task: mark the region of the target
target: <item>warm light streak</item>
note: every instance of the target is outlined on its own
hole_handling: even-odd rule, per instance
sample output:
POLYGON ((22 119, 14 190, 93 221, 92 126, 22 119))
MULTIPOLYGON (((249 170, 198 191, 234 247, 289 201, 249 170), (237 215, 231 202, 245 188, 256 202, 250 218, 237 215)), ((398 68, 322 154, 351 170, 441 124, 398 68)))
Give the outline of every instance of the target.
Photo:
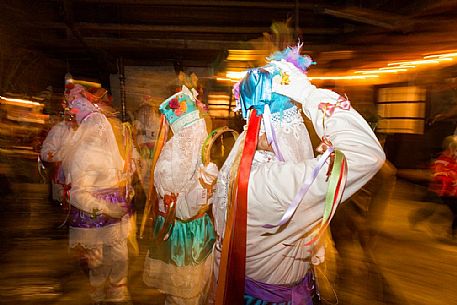
MULTIPOLYGON (((450 52, 448 53, 428 55, 423 57, 424 58, 408 61, 401 61, 388 63, 386 66, 371 70, 359 70, 354 72, 354 74, 362 74, 362 75, 328 76, 314 76, 308 78, 311 80, 361 80, 369 78, 376 78, 380 77, 380 74, 394 73, 407 72, 420 66, 441 64, 447 62, 453 61, 457 56, 457 52, 450 52)), ((244 77, 247 71, 228 71, 225 77, 217 77, 217 81, 225 81, 235 83, 244 77)), ((243 50, 230 50, 232 56, 258 56, 264 53, 262 52, 243 52, 243 50)))
POLYGON ((246 75, 247 71, 227 71, 226 73, 226 77, 232 79, 240 79, 244 77, 246 75))
POLYGON ((426 60, 421 60, 411 61, 410 63, 414 65, 432 64, 437 64, 440 62, 437 60, 432 60, 424 59, 426 60))
POLYGON ((436 54, 424 56, 424 59, 436 58, 451 57, 457 57, 457 52, 453 52, 453 53, 436 54))
POLYGON ((209 94, 208 97, 210 99, 224 99, 228 100, 229 98, 229 96, 225 94, 209 94))
POLYGON ((417 66, 409 65, 400 65, 402 66, 394 67, 383 67, 378 69, 382 71, 387 70, 395 70, 397 71, 401 69, 406 70, 409 68, 414 68, 417 66))
POLYGON ((222 106, 226 108, 229 107, 230 101, 230 96, 226 94, 218 93, 208 94, 208 105, 209 109, 216 109, 222 107, 222 106))
POLYGON ((265 59, 268 55, 270 51, 268 50, 229 50, 229 54, 227 58, 228 61, 247 61, 260 60, 265 59))
POLYGON ((358 80, 370 78, 376 78, 379 76, 377 75, 363 75, 353 76, 349 75, 347 76, 319 76, 307 77, 311 80, 355 80, 357 79, 358 80))
POLYGON ((5 104, 11 104, 9 103, 16 104, 34 105, 37 106, 45 106, 41 104, 40 103, 28 100, 23 99, 9 98, 8 98, 1 96, 0 95, 0 99, 8 102, 5 104))
POLYGON ((366 74, 371 74, 388 73, 392 73, 403 72, 407 71, 407 69, 403 69, 402 68, 398 69, 388 69, 380 70, 382 69, 374 70, 356 71, 355 72, 355 73, 366 74))
POLYGON ((417 60, 411 61, 397 62, 389 63, 388 66, 395 66, 410 65, 408 64, 414 65, 418 65, 433 64, 437 64, 440 62, 437 60, 429 59, 426 59, 422 60, 417 60))
POLYGON ((66 80, 67 83, 79 84, 86 87, 97 88, 101 88, 101 84, 97 82, 94 82, 82 80, 78 80, 71 78, 66 80))
POLYGON ((399 68, 412 69, 417 67, 414 65, 400 65, 393 67, 394 66, 380 68, 380 70, 384 70, 395 69, 399 68))
POLYGON ((436 60, 441 61, 452 61, 453 59, 454 58, 446 57, 442 57, 441 59, 441 57, 436 60))
POLYGON ((235 83, 239 81, 239 80, 229 78, 223 77, 216 77, 216 80, 219 81, 224 81, 231 82, 235 83))

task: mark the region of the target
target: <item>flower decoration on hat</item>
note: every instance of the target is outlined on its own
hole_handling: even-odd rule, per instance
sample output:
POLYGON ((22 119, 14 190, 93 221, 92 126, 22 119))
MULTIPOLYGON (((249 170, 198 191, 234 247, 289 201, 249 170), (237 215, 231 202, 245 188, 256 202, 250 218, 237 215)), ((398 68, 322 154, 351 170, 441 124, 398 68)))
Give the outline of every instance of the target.
POLYGON ((188 126, 200 118, 199 111, 197 107, 197 101, 194 95, 194 93, 185 86, 182 86, 182 90, 180 92, 176 93, 167 99, 161 104, 159 108, 160 112, 164 115, 167 121, 170 125, 173 131, 176 132, 183 127, 188 126))
MULTIPOLYGON (((273 78, 280 78, 281 85, 286 85, 290 83, 290 76, 272 63, 269 63, 262 67, 248 70, 245 77, 239 82, 234 85, 233 90, 233 95, 236 101, 236 107, 234 111, 241 110, 244 118, 247 118, 247 110, 252 107, 257 109, 259 114, 263 114, 263 108, 266 103, 270 106, 272 113, 284 110, 291 107, 292 103, 285 96, 272 92, 272 87, 271 83, 273 78), (255 100, 258 102, 253 102, 255 100)), ((296 47, 288 47, 282 51, 278 51, 267 57, 267 62, 276 61, 286 61, 292 64, 305 74, 310 66, 316 64, 308 55, 301 55, 300 50, 303 44, 299 43, 296 47)))
POLYGON ((168 107, 171 109, 178 109, 180 106, 180 104, 177 97, 176 97, 172 99, 168 102, 168 107))

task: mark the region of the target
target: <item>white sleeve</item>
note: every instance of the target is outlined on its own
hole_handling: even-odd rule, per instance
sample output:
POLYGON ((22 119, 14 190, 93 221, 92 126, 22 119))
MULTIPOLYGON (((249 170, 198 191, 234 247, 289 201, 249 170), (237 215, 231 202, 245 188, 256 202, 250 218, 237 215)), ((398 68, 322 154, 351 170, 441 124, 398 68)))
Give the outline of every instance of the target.
POLYGON ((48 134, 43 143, 41 148, 40 155, 41 159, 47 162, 54 162, 63 161, 59 153, 59 152, 62 147, 63 141, 66 135, 66 127, 64 122, 60 122, 54 126, 49 130, 48 134))
POLYGON ((385 155, 375 135, 363 117, 355 110, 352 107, 348 110, 336 108, 333 114, 324 118, 323 110, 318 109, 320 103, 331 103, 335 104, 340 96, 335 92, 325 89, 316 89, 310 95, 306 103, 303 107, 304 112, 311 120, 317 133, 320 137, 327 136, 333 144, 333 146, 343 152, 346 157, 348 165, 348 172, 346 186, 342 200, 346 199, 368 182, 377 172, 381 167, 385 160, 385 155))
MULTIPOLYGON (((343 152, 346 157, 348 166, 347 180, 342 200, 347 199, 370 180, 384 163, 385 155, 376 137, 364 119, 353 109, 348 110, 336 109, 332 116, 325 118, 325 134, 333 144, 335 148, 343 152)), ((249 191, 249 210, 256 211, 249 218, 252 225, 274 224, 278 222, 306 179, 310 176, 320 157, 318 157, 297 164, 280 162, 272 162, 254 169, 251 173, 249 191)), ((322 209, 313 209, 314 206, 320 206, 324 202, 328 186, 327 178, 328 160, 319 173, 316 179, 304 197, 302 201, 300 210, 310 209, 309 213, 319 213, 319 215, 308 215, 309 222, 318 221, 322 209)), ((320 137, 324 136, 323 113, 318 107, 321 101, 331 101, 335 102, 338 95, 333 92, 321 91, 325 89, 316 89, 303 107, 305 113, 312 121, 316 131, 320 137)))

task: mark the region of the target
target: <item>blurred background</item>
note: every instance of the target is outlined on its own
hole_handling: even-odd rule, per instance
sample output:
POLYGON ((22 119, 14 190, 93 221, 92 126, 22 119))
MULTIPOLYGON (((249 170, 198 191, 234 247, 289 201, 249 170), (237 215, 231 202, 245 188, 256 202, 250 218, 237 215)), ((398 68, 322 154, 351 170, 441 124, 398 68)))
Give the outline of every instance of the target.
MULTIPOLYGON (((51 201, 48 174, 37 164, 38 152, 50 128, 61 119, 65 76, 101 84, 112 96, 111 106, 122 120, 142 125, 142 141, 153 141, 158 125, 157 107, 161 102, 183 84, 191 83, 208 109, 207 117, 212 129, 225 125, 239 131, 243 125, 241 118, 231 111, 235 106, 231 89, 248 68, 265 64, 267 55, 301 41, 303 54, 308 54, 316 62, 307 73, 313 84, 347 95, 353 105, 372 126, 384 147, 388 160, 382 173, 349 204, 337 214, 321 284, 324 304, 457 304, 457 291, 454 286, 457 273, 457 243, 451 229, 453 211, 429 188, 433 175, 431 166, 443 151, 442 141, 456 131, 457 123, 457 1, 433 0, 404 1, 388 0, 257 1, 203 0, 1 0, 0 5, 0 216, 3 226, 0 232, 0 304, 88 304, 86 279, 67 252, 67 229, 61 225, 65 218, 58 204, 51 201)), ((162 304, 163 299, 158 292, 145 287, 142 282, 142 264, 145 253, 140 251, 140 256, 131 258, 131 288, 134 304, 162 304)), ((137 192, 138 213, 142 212, 144 194, 137 192)))

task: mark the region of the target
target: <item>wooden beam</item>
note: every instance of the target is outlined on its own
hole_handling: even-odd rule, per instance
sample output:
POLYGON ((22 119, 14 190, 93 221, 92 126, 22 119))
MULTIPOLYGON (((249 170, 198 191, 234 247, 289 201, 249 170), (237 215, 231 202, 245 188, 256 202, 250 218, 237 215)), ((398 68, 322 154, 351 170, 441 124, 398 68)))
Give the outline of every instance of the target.
MULTIPOLYGON (((261 35, 264 32, 268 32, 272 29, 269 27, 252 27, 214 26, 166 25, 134 24, 97 23, 81 22, 79 23, 74 23, 74 26, 80 30, 92 30, 112 32, 139 32, 182 33, 206 33, 229 34, 257 34, 261 35)), ((335 27, 327 28, 321 28, 309 27, 307 28, 299 29, 302 34, 318 34, 323 35, 328 34, 330 35, 343 33, 344 29, 335 27)), ((59 22, 42 22, 40 23, 33 24, 33 26, 46 29, 65 29, 66 25, 59 22)))
MULTIPOLYGON (((171 6, 194 7, 212 7, 223 8, 227 7, 244 8, 260 8, 283 9, 295 9, 296 7, 295 1, 293 2, 284 2, 278 1, 274 2, 252 1, 236 1, 204 0, 201 1, 197 0, 170 0, 166 1, 160 0, 131 0, 127 1, 123 0, 76 0, 75 3, 109 4, 130 6, 134 5, 151 6, 158 6, 167 7, 171 6)), ((318 6, 311 3, 299 3, 299 9, 304 9, 313 10, 318 6)))
MULTIPOLYGON (((415 17, 419 17, 423 16, 439 14, 444 13, 447 15, 452 15, 452 12, 454 12, 454 16, 457 8, 457 0, 435 0, 431 1, 426 1, 428 2, 419 9, 414 10, 413 13, 415 17)), ((414 4, 414 2, 410 3, 414 4)))
POLYGON ((412 22, 403 16, 393 14, 381 11, 365 9, 354 7, 348 7, 341 9, 336 9, 326 8, 322 9, 322 13, 328 15, 352 21, 363 23, 390 30, 400 30, 403 32, 407 32, 411 30, 412 22))
MULTIPOLYGON (((200 40, 194 39, 190 40, 186 39, 128 39, 106 38, 97 38, 86 38, 87 44, 107 48, 116 48, 121 49, 125 48, 146 49, 176 49, 215 50, 242 49, 253 49, 260 48, 264 45, 263 42, 257 43, 249 41, 233 41, 211 40, 200 40)), ((309 50, 334 50, 338 49, 342 46, 340 45, 332 43, 326 44, 319 44, 307 43, 305 40, 303 48, 309 50)))
POLYGON ((81 34, 78 28, 74 27, 74 18, 73 13, 72 4, 71 0, 63 0, 63 4, 64 12, 65 23, 73 35, 79 42, 89 54, 91 54, 97 64, 101 70, 108 71, 113 71, 114 65, 114 61, 110 60, 111 56, 103 50, 98 50, 88 45, 85 39, 81 34))

